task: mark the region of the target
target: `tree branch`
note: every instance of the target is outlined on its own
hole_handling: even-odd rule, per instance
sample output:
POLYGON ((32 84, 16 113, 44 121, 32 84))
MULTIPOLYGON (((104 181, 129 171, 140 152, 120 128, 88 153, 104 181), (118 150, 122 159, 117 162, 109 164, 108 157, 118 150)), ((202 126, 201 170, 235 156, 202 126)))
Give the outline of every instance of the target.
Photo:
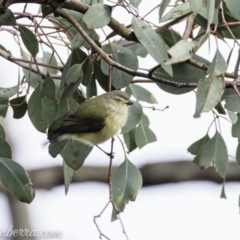
MULTIPOLYGON (((186 181, 209 181, 217 183, 222 183, 223 179, 217 174, 213 167, 200 171, 200 169, 190 161, 179 161, 177 162, 165 162, 150 164, 145 165, 139 168, 141 172, 143 179, 143 186, 149 186, 161 184, 176 183, 186 181)), ((28 171, 33 183, 33 187, 36 189, 44 189, 48 190, 61 185, 64 185, 64 179, 63 174, 62 167, 57 167, 45 168, 33 170, 28 171)), ((72 183, 80 183, 89 181, 107 183, 109 167, 95 166, 84 166, 74 173, 72 183)), ((226 178, 226 182, 240 181, 240 170, 236 163, 237 162, 230 162, 229 167, 226 178)), ((0 191, 6 193, 7 191, 1 183, 0 187, 0 191)), ((112 170, 113 172, 117 169, 115 165, 112 170)))

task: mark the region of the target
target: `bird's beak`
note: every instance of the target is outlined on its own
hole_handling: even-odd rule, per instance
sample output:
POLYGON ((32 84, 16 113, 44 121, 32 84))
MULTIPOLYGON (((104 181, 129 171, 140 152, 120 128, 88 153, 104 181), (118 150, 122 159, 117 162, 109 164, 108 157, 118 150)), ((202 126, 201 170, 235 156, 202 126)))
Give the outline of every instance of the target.
POLYGON ((134 103, 134 101, 130 100, 127 102, 126 101, 126 105, 133 105, 134 103))

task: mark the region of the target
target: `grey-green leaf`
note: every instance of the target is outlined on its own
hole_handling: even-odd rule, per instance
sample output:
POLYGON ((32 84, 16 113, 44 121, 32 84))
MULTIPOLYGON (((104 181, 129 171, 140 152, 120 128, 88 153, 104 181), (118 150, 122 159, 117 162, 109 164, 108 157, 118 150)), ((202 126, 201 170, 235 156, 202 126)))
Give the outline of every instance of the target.
POLYGON ((74 49, 78 48, 82 46, 84 44, 85 40, 82 35, 78 32, 77 32, 75 36, 73 38, 71 42, 71 47, 74 49))
MULTIPOLYGON (((111 55, 113 60, 125 66, 134 70, 137 70, 138 66, 138 61, 137 57, 133 52, 128 49, 121 46, 113 43, 109 43, 109 44, 103 47, 103 49, 106 53, 111 55)), ((127 86, 132 80, 133 78, 134 77, 116 68, 113 68, 112 78, 112 82, 113 86, 117 89, 120 89, 127 86)), ((101 68, 104 74, 107 75, 109 74, 109 64, 108 64, 103 60, 101 60, 101 68)))
POLYGON ((0 138, 1 136, 4 140, 6 136, 5 131, 2 125, 0 123, 0 138))
POLYGON ((10 146, 8 142, 2 137, 0 137, 0 157, 7 158, 11 159, 12 155, 11 147, 10 146))
MULTIPOLYGON (((155 61, 160 64, 164 62, 164 61, 168 59, 168 55, 167 50, 168 47, 160 35, 159 35, 150 27, 144 22, 139 19, 135 17, 133 17, 132 22, 132 26, 135 34, 141 44, 145 47, 149 54, 153 57, 155 61)), ((171 66, 162 66, 167 73, 171 76, 173 75, 172 69, 171 66)))
POLYGON ((130 201, 135 201, 137 195, 142 185, 142 177, 140 171, 126 158, 124 162, 116 169, 116 171, 113 176, 112 181, 112 192, 113 202, 115 209, 119 212, 123 212, 126 204, 130 201))
POLYGON ((61 152, 62 153, 60 153, 64 160, 67 165, 74 170, 78 170, 83 164, 85 160, 92 150, 93 147, 89 145, 84 144, 79 141, 69 139, 61 152))
POLYGON ((28 105, 28 114, 31 121, 35 128, 39 131, 45 133, 47 128, 49 127, 55 118, 57 111, 57 102, 46 97, 42 97, 41 85, 38 85, 38 86, 32 94, 29 100, 28 105))
POLYGON ((168 6, 171 0, 162 0, 159 11, 159 21, 160 21, 162 17, 164 12, 168 6))
POLYGON ((10 104, 13 110, 13 118, 18 119, 22 118, 26 113, 27 109, 26 96, 23 96, 15 98, 11 100, 10 99, 10 104))
POLYGON ((8 99, 15 95, 18 91, 19 87, 17 86, 13 86, 15 87, 7 88, 0 88, 0 101, 5 100, 3 99, 8 99))
POLYGON ((140 149, 150 143, 157 141, 157 139, 154 133, 148 126, 144 125, 142 121, 140 121, 140 122, 137 128, 136 127, 135 137, 136 143, 138 147, 140 149))
POLYGON ((5 100, 0 100, 0 116, 5 117, 7 113, 8 107, 8 99, 3 99, 5 100))
POLYGON ((231 15, 238 20, 240 20, 240 8, 238 7, 239 5, 239 1, 237 0, 224 0, 224 1, 226 4, 231 15))
POLYGON ((190 10, 189 2, 185 2, 185 3, 180 4, 175 7, 165 14, 164 17, 161 18, 159 22, 160 23, 173 19, 176 19, 177 18, 185 15, 191 13, 191 8, 190 10))
POLYGON ((126 92, 129 96, 133 95, 138 101, 142 101, 150 103, 157 103, 157 102, 155 98, 151 92, 144 88, 136 84, 129 84, 126 90, 126 92))
POLYGON ((37 39, 33 33, 27 28, 23 26, 19 25, 18 28, 19 26, 20 35, 24 44, 26 48, 31 54, 33 57, 37 57, 36 56, 39 51, 39 48, 37 39))
POLYGON ((31 203, 34 198, 35 194, 35 193, 32 187, 32 183, 30 178, 28 174, 23 168, 22 166, 10 159, 1 157, 0 160, 0 179, 3 184, 13 196, 17 198, 20 201, 27 203, 31 203))
POLYGON ((64 178, 65 192, 66 196, 67 194, 69 189, 70 183, 71 183, 74 171, 73 169, 68 166, 65 162, 64 160, 63 162, 63 170, 64 178))
POLYGON ((56 88, 55 84, 53 80, 49 74, 48 72, 46 78, 45 76, 44 82, 42 88, 42 92, 41 96, 44 97, 44 96, 48 98, 53 100, 55 98, 56 92, 56 88))
POLYGON ((72 83, 75 83, 81 79, 82 80, 83 75, 82 68, 82 64, 75 64, 68 70, 67 74, 66 79, 67 77, 66 84, 69 85, 72 83))
POLYGON ((84 15, 83 18, 83 20, 86 24, 89 29, 93 29, 100 28, 105 26, 109 23, 111 16, 111 7, 101 3, 97 3, 97 4, 92 5, 84 15))
POLYGON ((11 26, 16 24, 16 20, 11 10, 9 9, 7 9, 4 14, 0 16, 0 26, 4 25, 7 26, 11 26))
POLYGON ((196 105, 196 109, 194 117, 200 117, 201 112, 206 112, 210 110, 218 104, 221 99, 224 89, 225 85, 225 81, 223 75, 226 71, 227 67, 226 63, 223 57, 219 51, 217 51, 213 60, 208 69, 209 77, 207 77, 203 80, 199 81, 196 98, 197 97, 196 105))
POLYGON ((127 147, 129 152, 131 152, 137 148, 137 146, 135 138, 135 133, 136 129, 134 128, 128 132, 123 134, 124 140, 125 143, 127 147))
POLYGON ((141 0, 129 0, 130 4, 136 8, 138 7, 138 6, 141 2, 141 0))
POLYGON ((133 129, 140 121, 142 116, 142 106, 137 102, 136 101, 133 105, 129 106, 129 112, 127 121, 125 125, 122 129, 122 134, 126 133, 133 129))
POLYGON ((215 135, 209 140, 203 148, 199 158, 199 165, 205 168, 209 167, 213 162, 217 172, 224 178, 226 174, 228 167, 228 157, 227 148, 225 143, 221 135, 216 131, 215 135))

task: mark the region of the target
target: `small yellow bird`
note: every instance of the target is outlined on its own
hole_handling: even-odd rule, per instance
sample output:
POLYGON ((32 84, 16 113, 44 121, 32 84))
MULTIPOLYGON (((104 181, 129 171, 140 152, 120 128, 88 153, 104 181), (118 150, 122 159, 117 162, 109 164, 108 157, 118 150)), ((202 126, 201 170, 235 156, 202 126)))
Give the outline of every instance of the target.
POLYGON ((128 116, 128 106, 134 104, 134 102, 130 100, 128 95, 126 93, 119 90, 114 90, 116 91, 109 92, 90 99, 81 104, 75 112, 67 117, 60 125, 60 127, 48 131, 48 139, 52 142, 59 141, 70 138, 80 141, 86 144, 93 145, 99 144, 104 142, 113 137, 126 123, 128 116))

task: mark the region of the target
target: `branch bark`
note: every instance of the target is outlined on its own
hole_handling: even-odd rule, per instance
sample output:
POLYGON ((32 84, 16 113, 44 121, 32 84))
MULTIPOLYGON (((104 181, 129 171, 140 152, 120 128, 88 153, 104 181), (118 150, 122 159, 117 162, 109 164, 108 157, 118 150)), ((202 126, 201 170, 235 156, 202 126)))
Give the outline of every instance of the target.
MULTIPOLYGON (((223 180, 216 172, 212 167, 202 171, 195 165, 190 161, 179 161, 177 162, 165 162, 150 164, 145 165, 139 168, 141 172, 143 179, 143 187, 156 185, 163 184, 176 183, 186 181, 209 181, 222 184, 223 180)), ((64 184, 64 180, 63 176, 62 167, 58 166, 58 167, 45 168, 33 170, 28 171, 32 180, 34 189, 44 189, 48 190, 53 188, 64 184)), ((75 172, 72 181, 74 183, 79 183, 91 181, 92 182, 98 182, 107 183, 109 167, 93 166, 84 166, 75 172)), ((235 162, 230 162, 228 172, 226 178, 226 182, 240 181, 240 170, 235 162)), ((7 190, 0 184, 0 191, 6 193, 7 190)), ((116 169, 116 166, 113 166, 113 173, 116 169)))

